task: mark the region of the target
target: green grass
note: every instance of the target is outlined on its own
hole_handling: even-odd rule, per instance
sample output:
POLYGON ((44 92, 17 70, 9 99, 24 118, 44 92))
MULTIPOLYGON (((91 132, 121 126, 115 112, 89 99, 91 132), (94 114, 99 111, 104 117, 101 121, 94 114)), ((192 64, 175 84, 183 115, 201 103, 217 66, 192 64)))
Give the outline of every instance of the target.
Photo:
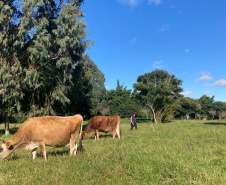
MULTIPOLYGON (((226 185, 226 121, 174 121, 170 123, 154 125, 155 130, 150 129, 150 122, 145 120, 138 120, 138 130, 130 131, 129 119, 122 119, 122 140, 117 139, 113 140, 111 134, 102 134, 99 141, 94 141, 92 136, 82 142, 85 148, 85 152, 69 158, 69 148, 47 148, 48 161, 46 163, 40 154, 33 162, 29 151, 19 150, 15 152, 9 157, 0 163, 0 184, 55 184, 59 185, 64 184, 94 184, 98 185, 105 184, 129 184, 157 184, 162 185, 166 184, 185 185, 195 184, 200 185, 207 184, 226 185)), ((0 124, 0 134, 4 133, 3 129, 4 125, 0 124)), ((10 138, 2 135, 1 138, 6 140, 10 138)), ((14 123, 10 128, 16 130, 14 123)))

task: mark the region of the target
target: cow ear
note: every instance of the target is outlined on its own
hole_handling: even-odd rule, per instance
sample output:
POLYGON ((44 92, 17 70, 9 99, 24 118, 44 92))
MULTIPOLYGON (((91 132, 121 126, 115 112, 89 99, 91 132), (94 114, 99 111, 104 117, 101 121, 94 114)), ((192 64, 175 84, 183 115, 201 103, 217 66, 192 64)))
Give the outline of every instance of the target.
POLYGON ((6 142, 6 147, 9 149, 11 147, 11 143, 10 142, 6 142))

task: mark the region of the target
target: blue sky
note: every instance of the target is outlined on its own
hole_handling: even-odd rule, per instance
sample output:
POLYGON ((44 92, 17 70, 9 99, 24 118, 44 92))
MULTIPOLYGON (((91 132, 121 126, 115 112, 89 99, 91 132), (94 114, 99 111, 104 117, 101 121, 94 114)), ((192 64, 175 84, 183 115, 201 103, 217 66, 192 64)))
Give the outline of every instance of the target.
POLYGON ((138 76, 151 72, 156 69, 161 69, 167 71, 183 81, 182 86, 185 96, 197 99, 205 94, 211 97, 215 96, 214 101, 226 101, 226 4, 226 0, 218 0, 216 1, 210 0, 201 1, 187 0, 96 0, 85 0, 82 9, 85 14, 85 20, 88 32, 87 39, 95 41, 95 44, 88 50, 88 54, 105 76, 105 85, 108 90, 116 88, 117 80, 128 89, 133 89, 133 85, 136 81, 138 76))

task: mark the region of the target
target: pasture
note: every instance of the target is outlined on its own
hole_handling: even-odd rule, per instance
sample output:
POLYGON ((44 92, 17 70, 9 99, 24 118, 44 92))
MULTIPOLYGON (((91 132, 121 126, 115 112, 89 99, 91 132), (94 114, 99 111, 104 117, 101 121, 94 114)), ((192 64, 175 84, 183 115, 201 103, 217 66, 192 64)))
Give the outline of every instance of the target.
MULTIPOLYGON (((59 185, 78 184, 94 184, 98 185, 105 184, 129 184, 149 184, 158 185, 173 184, 188 185, 192 184, 201 185, 205 184, 222 185, 226 184, 226 121, 174 121, 170 123, 154 125, 154 130, 150 129, 150 122, 146 120, 138 120, 138 130, 130 131, 129 119, 121 119, 122 135, 122 140, 117 139, 113 140, 111 134, 100 134, 100 141, 94 141, 92 136, 83 142, 85 152, 69 158, 69 147, 59 148, 55 148, 47 147, 48 162, 45 162, 40 153, 39 148, 37 157, 33 162, 30 151, 20 150, 16 151, 9 157, 0 163, 0 184, 55 184, 59 185)), ((4 136, 4 124, 0 124, 0 139, 8 140, 12 135, 8 136, 4 136)), ((18 129, 19 125, 11 124, 9 129, 13 133, 18 129)))

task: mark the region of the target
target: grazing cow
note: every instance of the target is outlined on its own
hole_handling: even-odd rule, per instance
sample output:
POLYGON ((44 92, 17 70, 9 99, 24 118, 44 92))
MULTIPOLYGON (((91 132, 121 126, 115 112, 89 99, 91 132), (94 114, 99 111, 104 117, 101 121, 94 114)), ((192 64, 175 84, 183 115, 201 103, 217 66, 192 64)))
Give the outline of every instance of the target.
POLYGON ((35 159, 37 149, 39 146, 45 160, 47 161, 46 154, 45 146, 61 147, 69 145, 70 147, 70 155, 76 154, 77 148, 76 140, 80 129, 80 140, 81 138, 81 134, 83 121, 83 117, 77 113, 75 116, 64 117, 52 116, 34 117, 29 119, 22 124, 17 132, 10 138, 8 142, 4 142, 0 146, 0 161, 7 157, 15 151, 21 148, 32 151, 32 158, 35 159))
POLYGON ((116 133, 118 137, 120 140, 121 134, 120 117, 121 116, 96 116, 92 118, 88 121, 88 124, 83 132, 82 136, 83 137, 81 138, 85 140, 88 136, 90 134, 95 134, 95 139, 99 140, 99 132, 106 132, 104 133, 112 132, 113 138, 114 140, 116 133))

